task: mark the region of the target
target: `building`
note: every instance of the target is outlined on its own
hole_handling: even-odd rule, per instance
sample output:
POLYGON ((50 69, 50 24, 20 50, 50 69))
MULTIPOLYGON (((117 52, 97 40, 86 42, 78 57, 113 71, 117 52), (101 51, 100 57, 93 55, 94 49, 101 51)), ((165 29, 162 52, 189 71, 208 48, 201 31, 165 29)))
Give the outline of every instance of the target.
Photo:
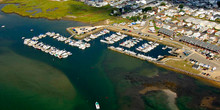
POLYGON ((164 28, 160 28, 159 31, 159 33, 166 35, 170 37, 172 37, 174 35, 174 31, 164 28))
POLYGON ((197 39, 184 36, 179 40, 185 42, 192 45, 205 49, 218 53, 220 53, 220 47, 216 45, 211 44, 206 42, 203 42, 197 39))

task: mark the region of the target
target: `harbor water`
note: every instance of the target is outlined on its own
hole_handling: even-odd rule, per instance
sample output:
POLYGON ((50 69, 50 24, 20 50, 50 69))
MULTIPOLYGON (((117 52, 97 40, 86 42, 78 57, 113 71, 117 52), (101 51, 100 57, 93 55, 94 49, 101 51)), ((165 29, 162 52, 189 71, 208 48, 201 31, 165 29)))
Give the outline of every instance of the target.
MULTIPOLYGON (((5 27, 0 29, 0 110, 86 110, 95 110, 95 102, 99 102, 101 110, 194 110, 209 109, 211 110, 219 108, 220 93, 220 89, 201 81, 179 73, 174 72, 158 67, 151 63, 119 53, 107 49, 108 45, 100 42, 99 40, 116 32, 111 32, 94 40, 90 41, 91 47, 81 51, 79 48, 70 46, 64 43, 48 37, 41 39, 44 43, 55 46, 56 48, 68 50, 73 54, 65 59, 60 59, 38 50, 23 44, 22 37, 29 38, 43 34, 49 31, 58 33, 67 37, 71 35, 66 31, 66 27, 84 26, 89 24, 77 22, 60 20, 34 19, 13 14, 6 14, 0 11, 0 26, 5 25, 5 27), (214 100, 206 101, 207 106, 201 104, 207 97, 214 100)), ((160 50, 165 45, 160 45, 147 54, 155 58, 159 55, 169 55, 168 50, 160 50)), ((118 47, 122 40, 113 45, 118 47)), ((138 46, 149 41, 142 41, 138 46)), ((124 39, 131 39, 131 37, 124 39)), ((133 47, 131 50, 135 50, 133 47)))

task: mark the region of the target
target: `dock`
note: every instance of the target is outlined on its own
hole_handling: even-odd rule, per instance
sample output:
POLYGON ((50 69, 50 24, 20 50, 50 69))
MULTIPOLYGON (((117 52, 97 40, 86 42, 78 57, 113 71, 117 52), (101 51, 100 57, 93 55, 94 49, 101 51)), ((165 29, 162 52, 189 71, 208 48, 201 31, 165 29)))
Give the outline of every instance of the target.
POLYGON ((77 35, 72 29, 73 28, 84 28, 82 27, 70 27, 66 29, 71 35, 72 37, 72 34, 74 38, 80 40, 81 40, 91 35, 92 34, 97 33, 105 29, 105 26, 101 26, 103 27, 99 27, 94 30, 81 35, 77 35))
POLYGON ((152 60, 142 57, 141 57, 137 55, 127 53, 122 50, 119 50, 115 48, 112 48, 111 46, 107 48, 113 51, 127 55, 132 57, 137 58, 142 60, 147 61, 154 63, 156 63, 156 59, 155 62, 152 58, 152 60))
POLYGON ((119 32, 123 34, 124 34, 134 37, 138 38, 142 38, 142 39, 155 42, 169 46, 180 48, 181 48, 183 47, 179 45, 175 45, 169 42, 160 40, 159 39, 152 36, 151 35, 147 36, 143 36, 133 32, 130 32, 119 29, 113 26, 106 26, 106 29, 111 30, 109 31, 119 32))
POLYGON ((136 34, 138 33, 130 32, 126 31, 118 28, 118 27, 113 26, 109 26, 108 24, 108 26, 104 25, 105 26, 100 26, 100 27, 94 30, 81 35, 78 35, 71 29, 76 28, 84 28, 82 27, 70 27, 66 29, 71 35, 75 34, 74 38, 77 39, 79 39, 80 40, 85 38, 91 35, 92 34, 99 32, 104 29, 105 29, 115 32, 120 32, 120 33, 128 35, 134 37, 138 38, 142 38, 142 39, 155 42, 169 46, 180 48, 182 48, 182 46, 180 44, 173 41, 172 42, 174 43, 171 43, 165 40, 160 40, 160 39, 156 37, 151 35, 147 36, 144 36, 149 34, 142 35, 136 34))

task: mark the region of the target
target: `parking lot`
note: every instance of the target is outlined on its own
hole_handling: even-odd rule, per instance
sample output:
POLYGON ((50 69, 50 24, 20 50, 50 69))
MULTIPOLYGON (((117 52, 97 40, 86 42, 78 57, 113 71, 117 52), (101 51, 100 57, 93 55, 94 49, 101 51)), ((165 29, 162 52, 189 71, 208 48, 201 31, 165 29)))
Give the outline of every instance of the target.
POLYGON ((198 54, 194 52, 195 53, 193 53, 187 57, 187 60, 192 59, 196 60, 200 63, 207 64, 205 65, 210 65, 212 67, 216 67, 218 71, 219 69, 220 71, 220 62, 219 61, 209 60, 205 58, 205 57, 198 54))

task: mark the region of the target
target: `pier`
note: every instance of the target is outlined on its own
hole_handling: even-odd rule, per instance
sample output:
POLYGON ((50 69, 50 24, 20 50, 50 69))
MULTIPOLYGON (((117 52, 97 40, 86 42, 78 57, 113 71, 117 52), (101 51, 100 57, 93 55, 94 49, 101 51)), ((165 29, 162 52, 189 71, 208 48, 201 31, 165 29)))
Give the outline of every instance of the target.
POLYGON ((70 27, 66 29, 70 34, 74 36, 75 39, 77 39, 81 40, 91 35, 92 34, 97 33, 105 29, 106 26, 100 26, 96 28, 95 26, 96 29, 86 33, 85 34, 77 35, 78 34, 74 32, 73 29, 74 28, 85 28, 83 27, 70 27))
POLYGON ((154 58, 153 58, 139 54, 136 55, 136 53, 130 53, 125 50, 126 51, 117 49, 117 46, 116 48, 112 46, 111 46, 109 47, 108 48, 108 49, 113 50, 113 51, 121 53, 129 56, 143 60, 145 60, 150 62, 154 62, 158 61, 154 58))
MULTIPOLYGON (((182 48, 183 46, 183 45, 175 41, 163 40, 162 41, 159 37, 151 35, 146 33, 142 33, 142 35, 138 34, 134 32, 132 32, 126 31, 122 29, 115 26, 103 25, 104 26, 100 26, 94 30, 86 33, 85 34, 77 35, 76 35, 73 37, 80 40, 85 38, 91 35, 92 34, 99 32, 104 29, 105 29, 115 32, 119 32, 123 34, 138 38, 142 38, 142 39, 151 41, 155 42, 169 46, 175 47, 178 48, 182 48)), ((85 26, 83 27, 70 27, 66 29, 71 35, 76 34, 72 29, 75 28, 84 28, 85 26)))

